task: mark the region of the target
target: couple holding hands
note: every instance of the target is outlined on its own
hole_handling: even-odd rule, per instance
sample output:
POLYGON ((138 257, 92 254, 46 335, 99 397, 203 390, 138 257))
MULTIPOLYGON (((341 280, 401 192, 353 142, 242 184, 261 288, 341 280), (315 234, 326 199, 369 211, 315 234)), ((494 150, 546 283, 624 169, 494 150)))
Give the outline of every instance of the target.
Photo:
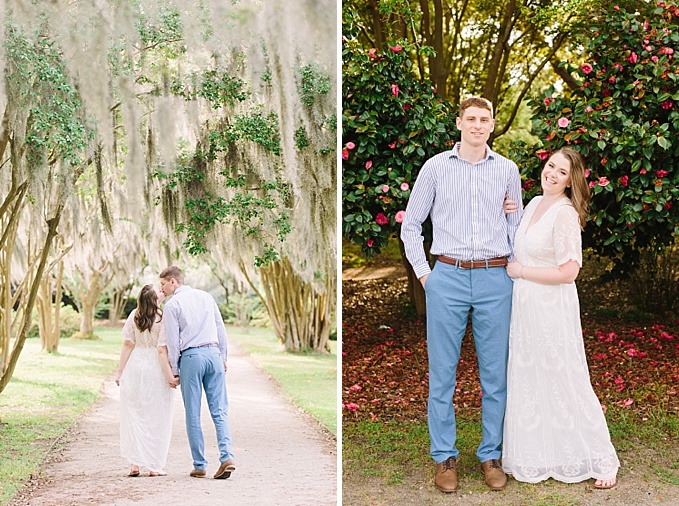
POLYGON ((214 479, 227 479, 236 468, 231 446, 231 436, 228 418, 228 402, 225 378, 227 367, 227 343, 225 327, 215 300, 209 293, 184 285, 184 275, 178 267, 172 266, 160 273, 160 288, 150 284, 143 287, 139 295, 136 308, 130 314, 123 328, 124 341, 115 380, 120 387, 120 426, 121 454, 131 465, 128 477, 138 477, 142 468, 147 468, 150 476, 165 476, 164 467, 167 459, 172 431, 174 392, 180 383, 186 418, 186 429, 193 461, 192 477, 201 478, 206 476, 207 461, 204 455, 204 441, 200 420, 202 394, 204 390, 212 419, 216 430, 220 465, 214 475, 214 479), (172 296, 161 311, 160 304, 166 296, 172 296))
POLYGON ((429 371, 428 419, 432 457, 436 463, 434 483, 440 491, 453 492, 458 489, 455 412, 453 401, 460 350, 470 311, 482 391, 482 440, 476 452, 487 484, 493 491, 505 488, 508 474, 520 481, 534 483, 552 478, 568 484, 594 478, 593 487, 607 489, 615 486, 619 463, 600 403, 591 385, 582 336, 578 297, 574 282, 582 264, 581 233, 588 215, 589 190, 583 157, 571 148, 559 149, 547 161, 541 173, 542 193, 521 210, 521 180, 516 164, 492 151, 486 144, 495 125, 490 101, 476 97, 461 102, 457 124, 462 140, 451 149, 427 160, 415 182, 400 231, 407 257, 426 292, 429 371), (437 260, 432 271, 423 248, 422 224, 430 215, 433 228, 432 254, 437 260))

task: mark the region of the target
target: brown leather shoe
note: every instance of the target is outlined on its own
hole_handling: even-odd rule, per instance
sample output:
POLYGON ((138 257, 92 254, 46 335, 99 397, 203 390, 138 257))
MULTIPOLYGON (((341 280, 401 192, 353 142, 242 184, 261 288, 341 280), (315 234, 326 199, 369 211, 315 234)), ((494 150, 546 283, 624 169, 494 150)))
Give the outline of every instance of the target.
POLYGON ((456 492, 458 484, 456 465, 456 461, 454 457, 450 457, 441 463, 436 464, 435 477, 435 487, 443 492, 449 493, 456 492))
POLYGON ((195 468, 190 472, 190 476, 193 477, 200 478, 204 478, 206 475, 206 471, 203 469, 195 469, 195 468))
POLYGON ((481 468, 485 477, 485 481, 491 490, 496 491, 503 490, 507 483, 507 476, 502 469, 498 459, 493 459, 481 463, 481 468))
POLYGON ((231 474, 236 468, 235 463, 233 459, 229 459, 226 461, 222 462, 219 468, 215 474, 213 479, 225 479, 229 478, 231 474))

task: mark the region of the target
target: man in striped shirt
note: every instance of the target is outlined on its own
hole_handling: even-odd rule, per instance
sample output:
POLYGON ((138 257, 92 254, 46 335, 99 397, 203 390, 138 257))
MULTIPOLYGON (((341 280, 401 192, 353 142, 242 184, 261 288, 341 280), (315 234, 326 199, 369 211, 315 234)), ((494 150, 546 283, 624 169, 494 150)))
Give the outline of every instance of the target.
POLYGON ((460 351, 470 309, 482 390, 482 440, 477 452, 487 485, 494 490, 501 490, 506 484, 507 478, 500 465, 503 425, 506 400, 506 370, 508 354, 509 324, 513 283, 504 267, 513 255, 513 241, 522 214, 520 177, 516 164, 491 150, 486 144, 494 127, 492 104, 484 98, 473 97, 461 102, 457 126, 461 133, 461 141, 450 150, 434 156, 424 164, 414 185, 402 225, 401 235, 407 257, 426 292, 429 371, 428 417, 432 458, 436 461, 435 486, 445 492, 457 491, 457 459, 455 414, 453 402, 460 351), (423 247, 422 224, 429 215, 433 226, 432 255, 437 260, 432 271, 423 247), (518 212, 505 215, 503 208, 505 195, 519 204, 518 212))

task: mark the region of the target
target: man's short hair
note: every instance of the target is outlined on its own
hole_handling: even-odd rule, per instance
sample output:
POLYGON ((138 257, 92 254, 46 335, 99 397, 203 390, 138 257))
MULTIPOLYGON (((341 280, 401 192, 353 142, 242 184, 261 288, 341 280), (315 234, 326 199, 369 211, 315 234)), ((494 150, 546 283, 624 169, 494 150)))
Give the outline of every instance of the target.
POLYGON ((492 104, 488 99, 481 97, 471 97, 464 100, 460 103, 459 112, 459 117, 462 118, 466 109, 471 107, 475 107, 489 110, 492 118, 493 114, 493 108, 492 104))
POLYGON ((170 280, 173 278, 180 284, 184 284, 184 276, 182 271, 177 267, 175 266, 171 266, 166 268, 161 272, 159 277, 166 280, 170 280))

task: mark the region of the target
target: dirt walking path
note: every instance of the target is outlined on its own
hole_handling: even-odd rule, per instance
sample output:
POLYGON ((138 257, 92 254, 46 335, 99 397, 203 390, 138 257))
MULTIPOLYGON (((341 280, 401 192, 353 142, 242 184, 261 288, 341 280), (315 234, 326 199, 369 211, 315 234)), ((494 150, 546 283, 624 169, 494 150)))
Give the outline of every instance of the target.
POLYGON ((237 469, 227 481, 211 479, 219 464, 214 427, 203 399, 202 423, 205 439, 208 479, 189 478, 192 462, 185 431, 184 413, 180 392, 175 395, 173 432, 166 470, 169 476, 150 478, 145 470, 139 478, 127 478, 128 464, 120 457, 118 416, 119 388, 109 379, 103 385, 103 398, 51 456, 40 472, 15 498, 10 506, 153 505, 165 506, 196 505, 286 505, 337 505, 337 460, 336 441, 322 430, 318 424, 283 398, 278 387, 235 345, 230 344, 229 369, 227 376, 230 424, 237 469))

